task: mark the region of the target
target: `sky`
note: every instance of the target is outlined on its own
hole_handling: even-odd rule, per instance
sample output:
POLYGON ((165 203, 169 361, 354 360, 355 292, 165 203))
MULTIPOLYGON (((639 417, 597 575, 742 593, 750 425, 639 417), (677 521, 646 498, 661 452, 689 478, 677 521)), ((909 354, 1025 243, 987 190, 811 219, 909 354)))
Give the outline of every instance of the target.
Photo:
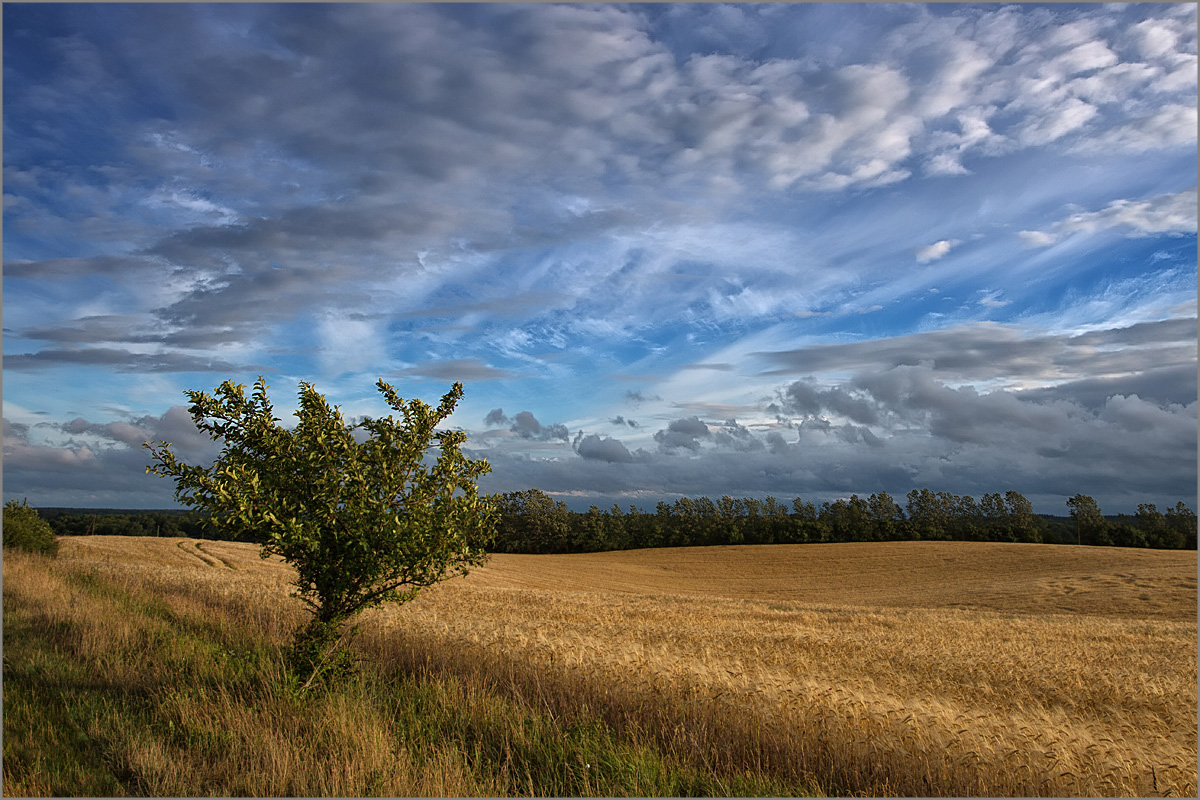
POLYGON ((480 488, 491 493, 539 487, 578 509, 721 495, 824 501, 881 491, 1022 492, 1040 513, 1067 514, 1066 497, 1091 494, 1106 513, 1133 513, 1139 503, 1197 505, 1197 8, 1195 4, 384 5, 374 4, 4 4, 3 9, 3 497, 42 506, 160 508, 173 506, 171 481, 147 474, 146 440, 169 440, 184 460, 208 464, 220 448, 194 429, 183 392, 266 378, 278 417, 291 425, 299 382, 311 382, 351 419, 388 415, 375 380, 433 404, 458 380, 467 392, 447 424, 468 432, 467 450, 493 466, 480 488))

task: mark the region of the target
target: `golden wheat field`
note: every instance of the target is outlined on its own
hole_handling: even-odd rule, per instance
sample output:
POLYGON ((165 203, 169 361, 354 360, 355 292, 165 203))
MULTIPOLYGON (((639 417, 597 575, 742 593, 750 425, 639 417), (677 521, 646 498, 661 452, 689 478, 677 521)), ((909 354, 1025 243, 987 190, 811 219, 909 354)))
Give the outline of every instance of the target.
MULTIPOLYGON (((1194 552, 963 542, 899 542, 671 549, 563 556, 495 555, 486 567, 425 592, 410 604, 368 612, 359 641, 370 651, 441 660, 446 669, 482 677, 504 671, 508 681, 536 686, 550 707, 577 702, 711 756, 754 761, 760 767, 806 778, 834 793, 890 795, 1195 796, 1197 785, 1197 560, 1194 552)), ((63 540, 60 558, 228 599, 258 608, 288 604, 290 568, 260 559, 254 545, 175 539, 84 537, 63 540)))

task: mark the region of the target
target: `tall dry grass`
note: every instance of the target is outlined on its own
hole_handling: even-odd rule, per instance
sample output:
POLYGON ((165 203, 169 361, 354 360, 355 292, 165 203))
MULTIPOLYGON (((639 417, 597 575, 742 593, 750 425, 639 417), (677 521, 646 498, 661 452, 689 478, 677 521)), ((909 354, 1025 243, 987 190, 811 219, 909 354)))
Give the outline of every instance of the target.
MULTIPOLYGON (((1146 557, 1117 549, 1041 548, 1037 573, 1011 565, 1029 557, 1029 545, 900 543, 848 546, 840 561, 837 546, 733 548, 581 557, 573 574, 567 557, 500 557, 470 578, 445 584, 405 606, 370 613, 358 643, 364 654, 394 670, 455 678, 464 686, 509 694, 565 724, 598 712, 617 730, 655 743, 671 756, 700 769, 757 771, 811 784, 838 795, 1195 796, 1197 752, 1195 554, 1146 557), (865 546, 879 563, 895 562, 856 587, 814 576, 827 587, 821 601, 780 592, 766 596, 752 578, 757 572, 788 585, 778 563, 798 557, 792 581, 806 582, 805 568, 847 575, 846 559, 861 565, 865 546), (905 566, 940 586, 922 595, 905 582, 905 566), (1086 593, 1109 579, 1129 589, 1114 605, 1115 591, 1086 593), (870 605, 863 598, 887 596, 887 580, 903 602, 870 605), (729 575, 747 576, 741 591, 729 575), (937 557, 936 569, 919 562, 937 557)), ((181 613, 228 620, 229 628, 280 641, 299 623, 299 608, 287 599, 289 570, 276 562, 258 560, 253 547, 228 543, 97 537, 64 541, 63 565, 138 586, 181 613)), ((261 784, 308 793, 362 794, 377 783, 387 753, 398 752, 383 723, 361 717, 339 730, 345 709, 329 709, 333 740, 364 751, 362 772, 331 783, 261 784)), ((243 699, 212 689, 162 695, 187 730, 245 731, 243 699)), ((332 770, 349 751, 328 745, 286 764, 269 740, 219 743, 260 775, 291 774, 305 759, 332 770)), ((489 794, 489 787, 455 781, 455 752, 445 752, 446 781, 412 786, 412 794, 489 794)), ((154 791, 169 794, 171 761, 149 737, 138 769, 149 775, 162 763, 163 782, 154 791)), ((123 640, 120 630, 96 634, 97 649, 123 640)), ((118 608, 97 609, 96 624, 108 626, 118 608)), ((284 730, 280 743, 303 733, 284 730)), ((136 745, 137 730, 122 733, 136 745)), ((254 713, 273 713, 267 702, 254 713)))
POLYGON ((751 761, 772 771, 812 779, 832 793, 924 795, 1194 795, 1196 786, 1196 624, 1069 616, 1037 618, 965 610, 871 611, 838 607, 794 608, 749 601, 690 601, 671 596, 614 598, 603 594, 456 588, 428 603, 377 615, 381 642, 409 639, 414 650, 453 658, 459 666, 496 661, 496 652, 517 663, 526 683, 562 685, 557 701, 620 709, 624 724, 659 730, 678 751, 692 747, 701 758, 751 761))
POLYGON ((285 691, 278 648, 301 620, 300 608, 288 601, 279 582, 249 571, 212 581, 206 571, 174 573, 159 553, 126 560, 110 554, 96 562, 78 553, 59 562, 6 550, 3 563, 5 612, 6 639, 29 650, 31 639, 42 643, 41 649, 5 658, 6 724, 5 796, 104 794, 162 796, 488 796, 502 793, 500 783, 480 779, 451 744, 415 753, 396 740, 394 729, 373 705, 343 694, 299 696, 285 691), (16 739, 27 740, 22 753, 9 753, 7 744, 16 739), (62 751, 83 750, 81 758, 64 758, 62 751), (104 761, 103 769, 89 768, 88 759, 104 761), (20 659, 21 675, 10 671, 20 659))
POLYGON ((328 691, 302 693, 282 668, 281 650, 303 619, 299 603, 287 597, 288 570, 254 558, 252 550, 185 541, 93 539, 56 561, 19 554, 4 559, 5 694, 4 789, 5 795, 298 796, 564 796, 666 796, 785 795, 808 791, 738 767, 719 773, 693 769, 659 750, 648 737, 617 735, 592 712, 556 713, 503 687, 376 656, 358 677, 328 691))

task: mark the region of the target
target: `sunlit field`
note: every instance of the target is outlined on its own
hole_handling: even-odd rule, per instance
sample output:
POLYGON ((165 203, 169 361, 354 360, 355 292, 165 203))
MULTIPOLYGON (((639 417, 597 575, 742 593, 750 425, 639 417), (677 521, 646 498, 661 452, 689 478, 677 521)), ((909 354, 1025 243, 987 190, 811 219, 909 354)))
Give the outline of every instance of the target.
POLYGON ((717 713, 725 720, 743 719, 752 737, 763 737, 780 770, 801 765, 832 789, 881 794, 1196 794, 1196 566, 1195 553, 1009 544, 904 542, 660 550, 587 555, 499 557, 468 580, 438 589, 425 602, 378 615, 383 630, 436 633, 443 642, 517 655, 522 661, 577 676, 603 697, 603 686, 717 713))
MULTIPOLYGON (((364 615, 357 646, 364 655, 403 674, 418 671, 482 691, 512 695, 562 722, 597 713, 614 730, 702 770, 760 776, 830 794, 967 795, 1195 795, 1197 745, 1196 554, 1189 552, 961 542, 901 542, 677 549, 555 556, 499 555, 466 578, 447 582, 403 606, 376 610, 364 615)), ((55 589, 53 571, 87 574, 159 596, 169 608, 224 619, 280 643, 303 616, 297 601, 288 599, 291 570, 279 562, 260 560, 253 545, 177 539, 82 537, 63 540, 58 562, 5 560, 5 609, 55 589)), ((510 783, 483 784, 463 771, 464 755, 447 748, 404 787, 416 794, 528 793, 510 783)), ((185 793, 166 776, 180 765, 132 728, 125 761, 148 793, 185 793)), ((235 709, 191 698, 186 710, 195 728, 248 726, 235 709)), ((388 776, 403 746, 359 743, 376 776, 388 776)), ((253 785, 227 783, 215 787, 271 794, 290 787, 264 777, 253 785)), ((352 777, 325 787, 328 793, 360 794, 370 785, 352 777)), ((330 709, 326 725, 345 726, 345 717, 330 709)), ((64 600, 57 614, 81 613, 64 600)), ((383 782, 380 793, 396 793, 397 783, 383 782)), ((123 636, 119 619, 106 636, 123 636)), ((609 786, 581 784, 602 795, 609 786)))

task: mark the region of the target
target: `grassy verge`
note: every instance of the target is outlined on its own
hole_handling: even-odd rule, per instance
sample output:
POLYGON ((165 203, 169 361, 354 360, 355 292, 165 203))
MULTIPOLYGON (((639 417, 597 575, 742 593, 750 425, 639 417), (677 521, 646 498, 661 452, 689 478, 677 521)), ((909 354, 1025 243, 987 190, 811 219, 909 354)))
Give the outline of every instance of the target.
POLYGON ((262 609, 241 613, 236 606, 198 602, 181 587, 175 592, 34 555, 6 551, 4 558, 4 740, 3 791, 4 795, 295 796, 735 796, 804 794, 806 787, 750 769, 705 769, 660 747, 653 738, 614 728, 599 714, 578 708, 568 715, 503 687, 417 665, 385 661, 365 663, 361 677, 336 691, 301 696, 290 690, 279 660, 286 622, 262 623, 262 609))

